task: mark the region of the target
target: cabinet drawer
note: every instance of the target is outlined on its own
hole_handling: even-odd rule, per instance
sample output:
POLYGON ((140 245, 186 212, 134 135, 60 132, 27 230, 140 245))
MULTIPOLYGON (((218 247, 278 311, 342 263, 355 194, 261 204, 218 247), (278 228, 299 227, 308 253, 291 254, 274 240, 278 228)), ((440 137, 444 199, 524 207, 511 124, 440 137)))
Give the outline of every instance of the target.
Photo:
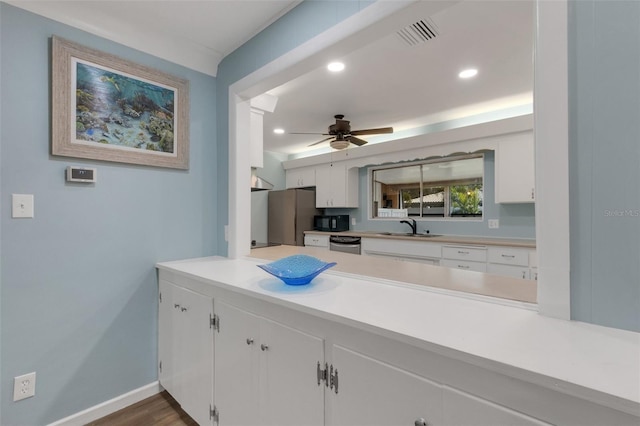
POLYGON ((520 249, 497 247, 489 247, 488 252, 488 262, 493 263, 507 265, 529 266, 529 250, 524 249, 520 249))
POLYGON ((329 246, 329 236, 319 235, 305 235, 304 240, 304 245, 307 246, 323 247, 328 248, 329 246))
POLYGON ((450 268, 466 270, 480 272, 486 272, 487 264, 483 262, 467 261, 461 260, 445 259, 440 260, 440 266, 444 266, 450 268))
POLYGON ((460 246, 444 246, 442 250, 443 258, 448 259, 461 260, 479 262, 486 262, 487 258, 487 249, 483 248, 460 246))

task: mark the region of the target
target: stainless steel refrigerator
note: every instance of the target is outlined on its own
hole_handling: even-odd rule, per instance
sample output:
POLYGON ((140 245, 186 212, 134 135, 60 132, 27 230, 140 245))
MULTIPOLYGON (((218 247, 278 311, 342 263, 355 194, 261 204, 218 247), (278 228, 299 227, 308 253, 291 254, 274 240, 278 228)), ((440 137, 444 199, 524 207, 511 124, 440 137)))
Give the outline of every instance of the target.
POLYGON ((268 243, 273 244, 279 244, 304 246, 304 231, 313 230, 314 222, 314 216, 320 214, 320 210, 316 209, 315 191, 306 189, 287 189, 289 190, 270 191, 268 197, 268 243))

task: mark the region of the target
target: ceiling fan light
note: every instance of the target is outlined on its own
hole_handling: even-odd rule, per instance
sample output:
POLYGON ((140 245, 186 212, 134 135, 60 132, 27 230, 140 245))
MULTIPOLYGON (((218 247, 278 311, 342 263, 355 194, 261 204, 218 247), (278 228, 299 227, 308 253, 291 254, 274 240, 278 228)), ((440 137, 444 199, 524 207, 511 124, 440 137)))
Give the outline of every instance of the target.
POLYGON ((344 70, 345 66, 345 64, 344 63, 335 61, 336 62, 332 62, 327 65, 327 69, 332 72, 339 72, 344 70))
POLYGON ((337 139, 335 140, 330 142, 331 149, 332 148, 337 150, 341 150, 346 148, 349 146, 350 142, 346 140, 342 139, 337 139))

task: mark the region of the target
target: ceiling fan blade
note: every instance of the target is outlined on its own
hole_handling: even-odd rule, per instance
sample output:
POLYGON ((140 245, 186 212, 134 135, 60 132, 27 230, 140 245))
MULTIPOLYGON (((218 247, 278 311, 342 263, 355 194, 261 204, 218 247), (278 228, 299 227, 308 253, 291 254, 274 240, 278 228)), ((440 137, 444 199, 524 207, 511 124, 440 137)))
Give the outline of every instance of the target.
POLYGON ((299 135, 329 135, 328 133, 312 132, 289 132, 286 134, 299 135))
POLYGON ((335 138, 332 136, 328 138, 326 138, 324 139, 316 142, 309 145, 307 146, 309 147, 317 145, 321 143, 329 140, 335 138))
POLYGON ((349 137, 349 141, 354 144, 358 146, 363 146, 361 145, 367 144, 367 141, 356 137, 352 135, 352 136, 349 137))
POLYGON ((352 130, 351 135, 373 135, 378 134, 393 133, 393 128, 391 127, 384 127, 386 128, 366 129, 353 131, 352 130))

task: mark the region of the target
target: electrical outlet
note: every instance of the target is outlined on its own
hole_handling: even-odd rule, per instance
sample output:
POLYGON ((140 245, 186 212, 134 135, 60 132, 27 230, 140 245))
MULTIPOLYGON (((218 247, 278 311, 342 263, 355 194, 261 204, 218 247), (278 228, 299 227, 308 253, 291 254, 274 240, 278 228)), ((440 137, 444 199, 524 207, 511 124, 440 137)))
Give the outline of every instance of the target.
POLYGON ((354 217, 352 218, 351 219, 351 225, 354 226, 356 225, 356 218, 354 217))
POLYGON ((497 219, 489 219, 488 221, 488 225, 489 229, 498 229, 499 227, 499 220, 497 219))
POLYGON ((32 372, 21 376, 14 377, 14 392, 13 401, 17 401, 34 396, 35 395, 36 373, 32 372))

